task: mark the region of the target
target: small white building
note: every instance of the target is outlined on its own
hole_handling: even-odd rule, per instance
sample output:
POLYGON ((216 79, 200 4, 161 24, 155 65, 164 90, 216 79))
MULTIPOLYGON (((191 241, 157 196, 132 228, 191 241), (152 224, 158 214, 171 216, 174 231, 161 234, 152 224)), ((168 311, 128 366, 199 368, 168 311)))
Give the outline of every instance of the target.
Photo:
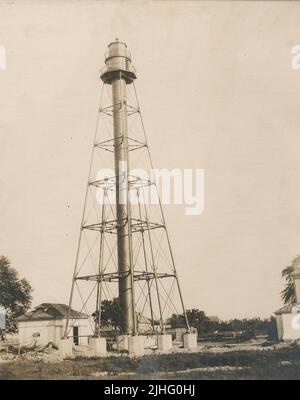
POLYGON ((280 309, 275 312, 276 317, 278 338, 280 340, 295 340, 300 339, 300 264, 295 268, 294 266, 294 271, 292 275, 294 281, 294 285, 296 300, 297 304, 292 304, 286 305, 280 309))
POLYGON ((277 327, 278 340, 295 340, 300 339, 300 307, 294 304, 286 305, 275 312, 277 327))
MULTIPOLYGON (((19 340, 20 346, 30 346, 34 345, 39 346, 45 346, 49 343, 52 343, 58 346, 62 337, 63 337, 66 324, 68 310, 68 306, 64 304, 48 303, 43 303, 18 318, 19 340)), ((75 345, 88 345, 88 338, 92 333, 89 321, 89 316, 83 313, 71 309, 69 316, 69 325, 70 329, 69 336, 72 336, 75 345)))
POLYGON ((148 333, 153 333, 153 328, 154 330, 154 332, 159 332, 160 328, 160 324, 156 322, 154 322, 154 326, 152 326, 152 324, 151 320, 143 315, 139 312, 136 313, 137 319, 137 326, 139 333, 147 334, 148 333))

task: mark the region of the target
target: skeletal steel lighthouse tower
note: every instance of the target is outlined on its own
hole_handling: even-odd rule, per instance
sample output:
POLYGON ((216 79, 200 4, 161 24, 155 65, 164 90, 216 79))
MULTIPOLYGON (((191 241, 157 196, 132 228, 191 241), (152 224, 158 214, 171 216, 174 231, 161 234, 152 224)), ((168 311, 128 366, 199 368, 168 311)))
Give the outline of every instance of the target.
MULTIPOLYGON (((152 164, 134 83, 137 76, 131 61, 131 56, 126 44, 117 39, 108 46, 105 58, 105 66, 100 73, 103 84, 84 207, 69 305, 69 311, 75 302, 76 292, 82 305, 82 310, 93 317, 92 322, 94 335, 100 337, 102 333, 102 321, 105 317, 105 301, 117 299, 120 334, 137 336, 143 333, 164 334, 168 317, 173 313, 181 314, 189 333, 189 327, 164 217, 155 182, 151 174, 145 176, 145 171, 152 170, 152 164), (149 193, 157 193, 153 203, 149 202, 149 193), (85 283, 84 289, 79 286, 85 283)), ((71 336, 71 319, 68 318, 64 337, 71 336)))

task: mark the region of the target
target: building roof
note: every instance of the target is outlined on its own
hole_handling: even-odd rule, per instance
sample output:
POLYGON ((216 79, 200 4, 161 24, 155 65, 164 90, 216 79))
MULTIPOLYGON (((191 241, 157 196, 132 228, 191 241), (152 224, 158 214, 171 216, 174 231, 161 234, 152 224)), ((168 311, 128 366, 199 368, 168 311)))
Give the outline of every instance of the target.
MULTIPOLYGON (((51 303, 42 303, 18 318, 18 321, 25 321, 46 320, 63 319, 67 317, 68 309, 68 305, 63 304, 51 303)), ((71 309, 70 311, 69 318, 74 319, 87 319, 88 315, 71 309)))
POLYGON ((207 316, 208 319, 213 322, 221 322, 220 318, 218 316, 212 315, 214 316, 207 316))
MULTIPOLYGON (((275 311, 275 315, 278 315, 291 313, 293 312, 293 308, 298 306, 295 304, 286 304, 286 305, 279 309, 280 310, 275 311)), ((298 307, 299 309, 299 306, 298 307)))
POLYGON ((151 324, 151 320, 140 313, 136 313, 137 315, 139 325, 140 324, 151 324))

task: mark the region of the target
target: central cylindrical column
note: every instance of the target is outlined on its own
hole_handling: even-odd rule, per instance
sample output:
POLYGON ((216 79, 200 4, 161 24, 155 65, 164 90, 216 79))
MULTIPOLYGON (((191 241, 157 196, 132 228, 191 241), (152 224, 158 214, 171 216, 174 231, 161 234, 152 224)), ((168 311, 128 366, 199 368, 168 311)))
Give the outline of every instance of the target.
POLYGON ((101 76, 102 81, 107 84, 112 85, 113 109, 114 137, 114 147, 116 186, 116 200, 117 230, 119 289, 119 297, 121 317, 121 329, 123 334, 137 334, 136 325, 136 316, 134 304, 134 284, 133 273, 132 250, 131 225, 130 205, 128 199, 128 175, 129 167, 128 144, 127 112, 126 89, 126 84, 131 84, 136 77, 135 70, 131 63, 131 56, 126 44, 117 39, 109 44, 105 59, 105 67, 102 71, 101 76))
POLYGON ((129 168, 128 157, 127 118, 126 89, 126 82, 122 77, 121 72, 118 77, 112 81, 113 107, 114 135, 116 187, 116 203, 117 225, 118 259, 119 285, 119 298, 121 313, 121 329, 123 334, 134 334, 134 312, 132 279, 130 221, 130 210, 128 202, 128 172, 129 168))

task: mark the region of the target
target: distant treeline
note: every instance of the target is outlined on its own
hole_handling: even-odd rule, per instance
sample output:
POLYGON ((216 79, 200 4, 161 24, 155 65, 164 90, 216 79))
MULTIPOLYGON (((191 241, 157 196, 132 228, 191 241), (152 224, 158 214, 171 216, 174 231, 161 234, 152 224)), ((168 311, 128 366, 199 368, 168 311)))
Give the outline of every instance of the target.
MULTIPOLYGON (((249 319, 234 319, 226 321, 211 319, 204 312, 197 309, 193 309, 191 310, 187 310, 187 315, 190 326, 197 329, 199 338, 212 337, 230 336, 230 334, 238 336, 242 336, 249 338, 259 336, 267 336, 271 340, 276 340, 277 338, 276 319, 272 316, 268 319, 253 318, 249 319)), ((183 314, 179 315, 173 314, 169 321, 171 328, 180 328, 185 327, 185 319, 183 314)))

